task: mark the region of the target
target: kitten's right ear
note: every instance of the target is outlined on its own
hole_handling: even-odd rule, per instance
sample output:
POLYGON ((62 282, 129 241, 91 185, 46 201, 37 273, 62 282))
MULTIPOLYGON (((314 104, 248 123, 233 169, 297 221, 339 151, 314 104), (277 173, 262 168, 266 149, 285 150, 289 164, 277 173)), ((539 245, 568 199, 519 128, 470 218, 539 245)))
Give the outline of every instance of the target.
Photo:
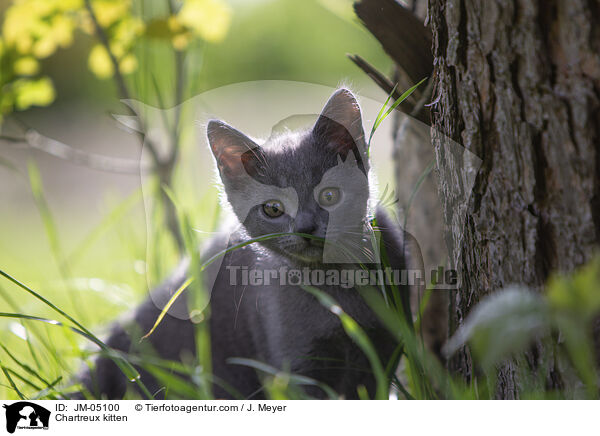
POLYGON ((262 151, 258 144, 257 144, 244 134, 220 120, 210 120, 207 126, 207 133, 209 144, 217 162, 218 168, 222 177, 229 178, 237 178, 246 175, 254 176, 258 174, 261 162, 263 158, 262 151))
POLYGON ((340 154, 344 157, 352 150, 359 145, 363 145, 364 141, 364 134, 360 107, 354 95, 347 89, 343 88, 336 91, 328 100, 313 128, 313 135, 322 140, 326 147, 335 152, 340 154))

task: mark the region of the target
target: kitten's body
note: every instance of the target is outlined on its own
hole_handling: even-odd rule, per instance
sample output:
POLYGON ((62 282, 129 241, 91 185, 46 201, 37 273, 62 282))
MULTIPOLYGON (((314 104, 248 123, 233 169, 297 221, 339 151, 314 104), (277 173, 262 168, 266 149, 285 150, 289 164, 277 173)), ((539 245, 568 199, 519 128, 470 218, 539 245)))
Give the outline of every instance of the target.
MULTIPOLYGON (((346 398, 357 398, 357 386, 364 385, 372 396, 375 390, 375 382, 369 362, 364 354, 345 333, 338 317, 320 304, 317 299, 300 286, 281 286, 278 281, 257 286, 232 283, 230 265, 251 270, 279 270, 283 267, 331 270, 349 266, 321 262, 314 254, 323 248, 300 236, 289 236, 264 242, 262 246, 250 245, 230 252, 207 275, 211 276, 210 329, 213 373, 217 381, 213 387, 216 398, 235 397, 233 392, 223 388, 223 382, 245 398, 260 398, 264 395, 255 369, 227 362, 232 357, 248 358, 264 362, 276 368, 307 376, 327 385, 346 398)), ((368 171, 368 159, 354 143, 363 140, 358 107, 350 92, 345 91, 342 102, 331 100, 327 107, 339 108, 349 104, 349 128, 352 138, 341 133, 336 126, 319 122, 312 131, 277 140, 270 148, 257 146, 248 138, 223 124, 209 125, 209 136, 229 201, 243 226, 230 234, 225 233, 219 238, 229 238, 228 242, 216 238, 205 254, 208 259, 225 244, 230 246, 256 236, 280 232, 296 232, 326 237, 328 221, 336 211, 318 206, 313 193, 327 170, 338 165, 340 153, 347 159, 352 153, 365 176, 368 171), (293 186, 296 193, 297 209, 292 216, 265 217, 259 206, 247 208, 242 215, 236 195, 246 198, 254 193, 243 193, 249 182, 242 183, 238 161, 243 162, 245 171, 254 181, 283 190, 293 186), (334 146, 332 150, 316 152, 334 146)), ((335 300, 366 331, 385 366, 397 345, 354 288, 346 289, 339 286, 317 286, 335 300)), ((164 359, 179 360, 185 355, 195 356, 194 323, 167 316, 148 340, 158 355, 164 359)), ((126 379, 109 359, 100 358, 94 372, 84 375, 84 383, 92 392, 112 398, 123 397, 126 387, 126 379)), ((155 301, 165 301, 186 280, 186 267, 182 267, 134 312, 134 320, 141 332, 148 332, 161 312, 155 301)), ((378 208, 375 214, 389 266, 398 270, 405 269, 404 233, 378 208)), ((344 198, 356 201, 344 214, 362 217, 361 226, 368 222, 368 204, 355 192, 348 192, 344 198)), ((137 342, 130 339, 121 326, 116 325, 107 345, 129 352, 137 342)), ((142 379, 151 391, 157 391, 160 385, 148 374, 142 371, 142 379)), ((310 386, 305 389, 311 396, 324 397, 326 393, 321 388, 310 386)), ((179 313, 185 311, 183 299, 177 302, 179 313)))

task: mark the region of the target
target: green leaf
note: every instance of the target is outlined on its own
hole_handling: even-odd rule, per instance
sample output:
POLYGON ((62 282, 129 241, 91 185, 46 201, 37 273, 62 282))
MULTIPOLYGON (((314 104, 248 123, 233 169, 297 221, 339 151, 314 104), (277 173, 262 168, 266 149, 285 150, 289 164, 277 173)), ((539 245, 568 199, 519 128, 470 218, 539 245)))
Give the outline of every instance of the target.
POLYGON ((548 299, 551 306, 555 311, 568 311, 573 313, 579 318, 588 321, 595 317, 600 311, 600 255, 591 261, 574 274, 563 276, 553 276, 548 283, 548 299))
POLYGON ((538 295, 526 289, 520 288, 507 288, 489 296, 476 305, 463 324, 448 342, 444 350, 447 355, 451 355, 469 342, 477 358, 485 369, 491 369, 493 365, 514 354, 522 351, 531 341, 537 335, 547 330, 549 326, 549 312, 546 302, 538 295))

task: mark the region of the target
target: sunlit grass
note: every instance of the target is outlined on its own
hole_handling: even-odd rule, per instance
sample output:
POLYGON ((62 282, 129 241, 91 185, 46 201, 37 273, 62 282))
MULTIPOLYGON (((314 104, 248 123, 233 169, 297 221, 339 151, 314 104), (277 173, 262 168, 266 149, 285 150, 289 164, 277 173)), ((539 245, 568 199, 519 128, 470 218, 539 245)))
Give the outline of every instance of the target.
MULTIPOLYGON (((161 281, 181 258, 165 228, 160 210, 147 210, 147 216, 139 216, 146 206, 143 195, 157 196, 163 191, 175 207, 186 254, 191 259, 190 278, 174 293, 171 304, 185 292, 195 307, 205 307, 207 296, 201 285, 203 269, 210 263, 236 249, 284 235, 276 234, 264 235, 228 248, 208 259, 200 259, 198 249, 204 235, 196 230, 215 231, 220 211, 214 188, 200 192, 176 177, 174 187, 152 184, 135 191, 113 206, 87 235, 74 243, 61 229, 45 196, 43 179, 32 163, 26 175, 39 216, 38 232, 27 239, 3 233, 0 263, 0 398, 56 399, 66 397, 81 387, 72 384, 77 371, 99 354, 114 359, 131 383, 127 398, 152 397, 158 393, 145 389, 134 366, 145 369, 156 377, 164 388, 161 392, 168 399, 212 399, 212 383, 222 387, 235 398, 242 398, 239 393, 211 374, 211 345, 207 322, 196 323, 197 355, 184 357, 182 362, 171 362, 146 353, 118 353, 106 347, 102 341, 103 326, 144 298, 149 288, 161 281), (17 261, 12 257, 13 251, 19 253, 17 261), (142 393, 133 389, 135 382, 142 393), (148 225, 140 227, 145 218, 148 225)), ((407 310, 407 302, 396 288, 361 288, 357 290, 396 342, 396 350, 388 362, 382 361, 374 345, 360 325, 346 313, 331 296, 313 287, 306 287, 306 291, 338 318, 345 332, 366 355, 376 382, 375 399, 387 399, 392 391, 404 399, 494 399, 496 384, 496 364, 499 359, 523 359, 522 352, 505 344, 505 353, 498 357, 489 350, 504 334, 489 335, 495 340, 477 342, 479 334, 500 329, 492 315, 466 324, 475 326, 456 344, 458 349, 471 340, 479 363, 495 360, 468 382, 451 373, 425 347, 417 334, 428 292, 415 323, 407 310)), ((570 375, 581 381, 583 393, 547 391, 535 373, 523 373, 524 398, 598 397, 597 374, 593 364, 588 337, 580 334, 600 305, 595 289, 600 281, 600 263, 596 262, 573 278, 557 278, 551 282, 548 302, 541 305, 548 308, 547 327, 565 333, 567 350, 561 350, 562 363, 570 375)), ((302 386, 318 386, 330 398, 340 397, 333 389, 315 380, 251 359, 231 359, 231 363, 254 368, 263 382, 263 394, 272 399, 307 398, 302 386)), ((389 98, 378 116, 370 136, 398 104, 400 99, 388 106, 389 98)), ((167 306, 149 332, 140 332, 140 337, 151 335, 159 326, 167 306)), ((416 184, 411 200, 430 171, 429 166, 416 184)), ((358 387, 358 398, 369 398, 366 389, 358 387)), ((499 307, 487 306, 489 313, 497 313, 499 307)), ((205 321, 210 315, 210 305, 203 313, 205 321)), ((521 316, 507 310, 502 316, 521 316)), ((414 91, 414 87, 402 95, 401 100, 414 91)), ((387 261, 383 252, 384 268, 387 261)))

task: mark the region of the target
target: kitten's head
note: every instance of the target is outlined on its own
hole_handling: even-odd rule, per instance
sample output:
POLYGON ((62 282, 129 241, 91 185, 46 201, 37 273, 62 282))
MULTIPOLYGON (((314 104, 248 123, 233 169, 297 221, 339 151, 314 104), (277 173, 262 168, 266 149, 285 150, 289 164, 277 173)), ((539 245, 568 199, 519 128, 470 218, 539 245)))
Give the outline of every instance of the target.
POLYGON ((368 213, 369 188, 368 177, 369 165, 359 104, 351 92, 341 88, 331 96, 312 128, 303 131, 274 135, 261 145, 222 121, 209 121, 207 129, 208 138, 226 194, 228 202, 249 235, 255 237, 267 234, 289 232, 308 234, 324 239, 320 241, 296 235, 288 235, 264 241, 261 245, 302 264, 323 262, 328 242, 345 241, 347 246, 357 235, 361 239, 368 213))

